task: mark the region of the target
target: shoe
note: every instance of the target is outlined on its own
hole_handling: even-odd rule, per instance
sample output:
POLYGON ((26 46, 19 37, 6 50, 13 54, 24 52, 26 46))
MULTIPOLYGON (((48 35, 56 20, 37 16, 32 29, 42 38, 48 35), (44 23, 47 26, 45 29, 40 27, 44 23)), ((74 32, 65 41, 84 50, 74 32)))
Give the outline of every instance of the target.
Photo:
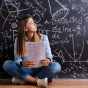
POLYGON ((40 87, 47 88, 48 82, 48 78, 40 79, 37 78, 36 81, 37 81, 37 85, 40 87))
POLYGON ((26 82, 14 77, 13 76, 12 81, 15 85, 16 84, 25 85, 26 83, 26 82))

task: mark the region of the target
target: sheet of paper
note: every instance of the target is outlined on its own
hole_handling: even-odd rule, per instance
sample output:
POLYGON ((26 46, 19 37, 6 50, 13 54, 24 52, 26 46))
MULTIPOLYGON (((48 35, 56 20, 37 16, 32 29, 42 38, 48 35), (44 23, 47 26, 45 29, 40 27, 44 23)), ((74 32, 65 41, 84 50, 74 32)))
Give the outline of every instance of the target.
POLYGON ((33 68, 42 66, 42 63, 41 65, 40 60, 45 59, 46 55, 45 54, 45 46, 44 42, 26 42, 26 47, 27 59, 31 61, 35 62, 35 64, 33 68))

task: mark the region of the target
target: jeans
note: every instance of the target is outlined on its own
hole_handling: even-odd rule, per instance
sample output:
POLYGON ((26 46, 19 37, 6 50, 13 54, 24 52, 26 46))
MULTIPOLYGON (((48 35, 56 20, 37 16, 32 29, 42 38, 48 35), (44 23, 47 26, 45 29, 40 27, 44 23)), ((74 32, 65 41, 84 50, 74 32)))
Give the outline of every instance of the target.
POLYGON ((26 76, 29 75, 36 78, 42 79, 48 77, 46 78, 51 79, 57 75, 59 75, 57 74, 61 72, 61 67, 59 63, 57 62, 52 62, 47 66, 43 66, 35 68, 32 68, 28 69, 28 68, 24 66, 20 66, 15 62, 10 60, 6 60, 8 61, 5 61, 3 65, 3 69, 12 76, 18 78, 22 80, 25 80, 26 76))

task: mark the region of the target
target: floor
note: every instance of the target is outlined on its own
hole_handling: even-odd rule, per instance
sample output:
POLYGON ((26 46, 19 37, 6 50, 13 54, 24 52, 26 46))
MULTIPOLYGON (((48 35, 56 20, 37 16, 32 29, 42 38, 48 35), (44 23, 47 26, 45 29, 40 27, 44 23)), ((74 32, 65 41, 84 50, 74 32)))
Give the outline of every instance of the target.
MULTIPOLYGON (((51 84, 50 82, 47 88, 88 88, 88 79, 53 79, 53 81, 51 84)), ((7 80, 9 79, 3 80, 4 79, 0 80, 0 88, 11 88, 9 87, 14 88, 39 88, 37 86, 31 85, 16 85, 12 84, 11 80, 7 80)))

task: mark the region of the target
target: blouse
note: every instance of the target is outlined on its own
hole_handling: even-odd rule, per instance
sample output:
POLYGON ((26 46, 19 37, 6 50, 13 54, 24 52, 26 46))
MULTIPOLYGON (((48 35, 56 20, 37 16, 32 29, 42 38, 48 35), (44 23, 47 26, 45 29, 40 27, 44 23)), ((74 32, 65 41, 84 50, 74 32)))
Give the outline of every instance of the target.
MULTIPOLYGON (((47 36, 43 34, 40 34, 41 38, 40 42, 41 41, 45 43, 46 53, 46 58, 50 59, 51 62, 54 60, 52 59, 53 57, 50 46, 49 41, 47 36)), ((18 56, 17 53, 17 39, 16 37, 14 44, 14 59, 17 64, 20 65, 20 62, 27 60, 27 56, 26 55, 24 56, 18 56)), ((27 39, 27 38, 26 37, 26 39, 27 39)))

